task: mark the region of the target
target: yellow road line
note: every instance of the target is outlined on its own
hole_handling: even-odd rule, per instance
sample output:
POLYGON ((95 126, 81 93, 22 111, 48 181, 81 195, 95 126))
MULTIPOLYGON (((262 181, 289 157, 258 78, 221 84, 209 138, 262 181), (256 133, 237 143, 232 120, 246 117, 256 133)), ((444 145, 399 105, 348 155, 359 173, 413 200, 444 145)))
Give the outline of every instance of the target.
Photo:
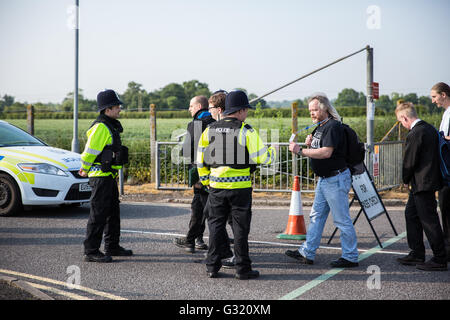
POLYGON ((25 282, 36 288, 41 290, 48 291, 76 300, 92 300, 92 299, 79 295, 61 290, 56 288, 42 285, 30 282, 25 282))
MULTIPOLYGON (((4 269, 0 269, 0 273, 2 273, 19 276, 36 280, 54 284, 63 286, 67 287, 67 283, 65 282, 52 279, 28 274, 4 269)), ((76 287, 76 289, 82 291, 113 300, 126 300, 128 299, 122 297, 111 294, 104 292, 89 288, 80 285, 76 287)))

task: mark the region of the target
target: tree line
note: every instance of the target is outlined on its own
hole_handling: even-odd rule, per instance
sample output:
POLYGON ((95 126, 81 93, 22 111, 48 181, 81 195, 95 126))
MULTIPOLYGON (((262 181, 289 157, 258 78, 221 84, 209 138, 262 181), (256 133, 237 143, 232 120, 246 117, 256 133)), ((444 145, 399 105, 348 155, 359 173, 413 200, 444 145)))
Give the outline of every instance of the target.
MULTIPOLYGON (((133 81, 129 82, 127 88, 120 96, 124 104, 123 108, 127 111, 137 112, 148 111, 150 104, 155 104, 158 110, 164 111, 187 110, 191 98, 197 95, 203 95, 209 97, 212 93, 207 84, 196 80, 185 81, 181 84, 175 83, 171 83, 160 89, 148 92, 138 83, 133 81)), ((424 111, 429 113, 438 112, 428 96, 419 96, 415 93, 410 93, 405 95, 395 92, 390 95, 381 95, 375 104, 377 109, 381 109, 387 112, 391 112, 395 109, 397 101, 401 99, 411 102, 424 111)), ((344 88, 332 102, 337 107, 360 107, 366 105, 366 97, 364 93, 350 88, 344 88)), ((74 93, 70 91, 61 103, 48 103, 32 102, 36 112, 72 112, 74 93)), ((0 112, 7 116, 8 113, 18 113, 26 111, 26 106, 31 103, 23 103, 15 101, 15 97, 5 94, 0 97, 0 112)), ((300 108, 307 107, 307 98, 300 98, 290 101, 274 101, 268 102, 262 99, 252 104, 262 109, 275 108, 285 108, 290 106, 292 102, 297 101, 300 108)), ((96 101, 85 97, 81 88, 78 97, 78 107, 80 112, 94 112, 97 110, 96 101)), ((257 97, 257 95, 253 93, 248 93, 249 101, 257 97)), ((242 90, 247 91, 242 88, 235 88, 242 90)))

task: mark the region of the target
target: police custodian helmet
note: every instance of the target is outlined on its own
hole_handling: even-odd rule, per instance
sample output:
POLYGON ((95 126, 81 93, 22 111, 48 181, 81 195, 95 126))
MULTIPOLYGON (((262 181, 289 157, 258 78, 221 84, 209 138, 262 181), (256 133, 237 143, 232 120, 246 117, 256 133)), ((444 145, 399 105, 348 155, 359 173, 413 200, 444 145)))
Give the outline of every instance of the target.
POLYGON ((246 93, 240 90, 235 90, 237 91, 233 91, 229 92, 226 96, 225 105, 225 110, 223 113, 224 115, 228 115, 238 111, 245 108, 254 109, 249 103, 248 97, 247 97, 246 93))
POLYGON ((99 112, 107 108, 118 105, 122 105, 123 103, 119 98, 118 94, 113 90, 109 89, 105 89, 105 90, 98 93, 97 98, 98 112, 99 112))

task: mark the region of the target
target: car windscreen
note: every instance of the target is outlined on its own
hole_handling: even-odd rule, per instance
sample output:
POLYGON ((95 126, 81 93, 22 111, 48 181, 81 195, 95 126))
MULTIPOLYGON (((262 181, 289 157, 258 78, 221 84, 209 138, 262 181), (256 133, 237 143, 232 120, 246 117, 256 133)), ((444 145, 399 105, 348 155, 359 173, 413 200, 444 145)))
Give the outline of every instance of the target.
POLYGON ((0 147, 17 146, 46 146, 43 142, 29 134, 21 129, 7 123, 0 122, 0 147))

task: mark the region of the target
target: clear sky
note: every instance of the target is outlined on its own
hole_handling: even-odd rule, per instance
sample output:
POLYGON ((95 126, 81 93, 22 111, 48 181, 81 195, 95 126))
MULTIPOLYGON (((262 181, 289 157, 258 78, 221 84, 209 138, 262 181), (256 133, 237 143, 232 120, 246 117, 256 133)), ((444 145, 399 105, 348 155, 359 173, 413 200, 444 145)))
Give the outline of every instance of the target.
MULTIPOLYGON (((194 79, 207 83, 211 91, 241 87, 259 96, 332 61, 369 45, 374 48, 374 80, 380 83, 380 94, 415 92, 419 95, 428 95, 430 87, 438 81, 450 82, 449 35, 450 0, 307 0, 188 0, 80 0, 79 86, 88 98, 95 99, 97 92, 105 88, 112 88, 120 93, 124 92, 129 81, 141 83, 147 92, 159 89, 172 82, 180 83, 194 79)), ((73 19, 70 9, 76 1, 70 0, 0 0, 0 95, 8 94, 23 102, 60 102, 74 87, 74 31, 68 26, 73 19)), ((277 100, 302 98, 315 91, 324 91, 333 99, 344 87, 366 92, 366 54, 364 52, 269 96, 265 100, 277 100)))

